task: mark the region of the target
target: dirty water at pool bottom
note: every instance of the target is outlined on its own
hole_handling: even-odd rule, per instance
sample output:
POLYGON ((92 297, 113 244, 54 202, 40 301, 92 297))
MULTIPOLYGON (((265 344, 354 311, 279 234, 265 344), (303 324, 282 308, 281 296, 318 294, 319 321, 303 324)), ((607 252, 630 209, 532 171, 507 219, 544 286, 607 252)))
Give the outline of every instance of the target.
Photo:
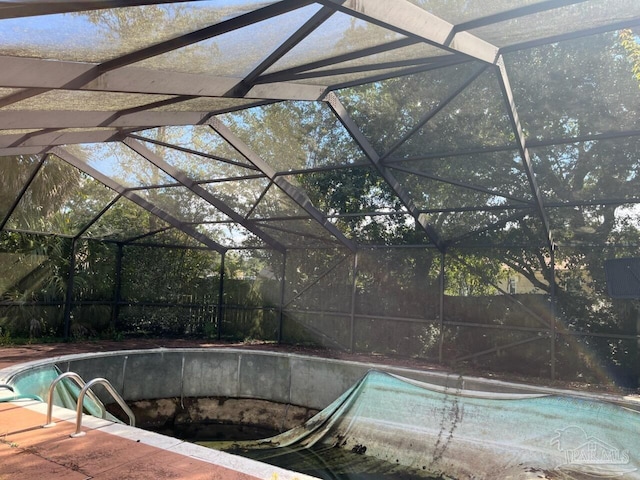
POLYGON ((251 425, 238 424, 203 422, 198 423, 173 425, 158 427, 145 427, 145 429, 193 443, 209 446, 208 443, 218 443, 221 445, 227 445, 237 442, 264 439, 278 434, 278 431, 264 427, 251 425))
POLYGON ((234 447, 237 442, 262 439, 277 433, 271 430, 243 425, 213 424, 193 424, 188 426, 175 426, 171 428, 159 428, 154 431, 207 447, 220 450, 326 480, 443 480, 450 477, 433 476, 426 473, 364 455, 366 450, 362 448, 356 452, 328 445, 319 445, 303 448, 291 448, 283 447, 254 450, 234 447))
POLYGON ((329 445, 315 445, 311 447, 299 448, 278 447, 272 449, 254 450, 228 448, 228 442, 196 442, 201 445, 222 450, 290 470, 313 476, 321 479, 334 480, 445 480, 445 477, 435 476, 400 465, 387 462, 363 454, 366 448, 355 449, 351 451, 329 445))

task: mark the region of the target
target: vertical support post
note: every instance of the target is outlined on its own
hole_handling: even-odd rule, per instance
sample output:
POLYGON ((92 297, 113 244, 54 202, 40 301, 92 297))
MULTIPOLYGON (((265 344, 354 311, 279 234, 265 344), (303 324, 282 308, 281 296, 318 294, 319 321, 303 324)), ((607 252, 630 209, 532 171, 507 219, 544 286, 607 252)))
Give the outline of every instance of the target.
POLYGON ((441 251, 440 261, 439 296, 439 338, 438 359, 439 363, 443 364, 443 355, 444 333, 444 311, 445 289, 445 260, 446 258, 445 251, 441 251))
POLYGON ((221 259, 219 275, 219 290, 218 294, 217 317, 217 339, 221 341, 222 331, 222 323, 224 315, 223 308, 224 310, 224 281, 225 259, 225 253, 221 253, 221 259))
POLYGON ((355 325, 356 303, 357 286, 358 266, 358 252, 355 252, 354 255, 353 270, 353 274, 351 298, 350 326, 350 340, 349 344, 351 353, 355 353, 355 325))
MULTIPOLYGON (((638 306, 637 302, 634 302, 635 306, 636 316, 636 361, 635 365, 640 365, 640 311, 638 311, 638 306)), ((640 371, 637 371, 637 378, 638 384, 640 387, 640 371)))
POLYGON ((550 350, 550 374, 551 380, 555 380, 556 376, 556 292, 555 259, 555 248, 552 244, 550 251, 551 276, 550 289, 551 313, 550 350))
POLYGON ((285 280, 287 255, 285 251, 283 254, 283 258, 281 270, 281 282, 280 301, 278 313, 278 333, 277 340, 278 344, 282 343, 283 337, 284 312, 285 298, 285 290, 286 284, 285 280))
POLYGON ((118 323, 120 307, 121 297, 122 271, 123 249, 123 243, 117 243, 116 261, 115 270, 114 299, 112 304, 111 325, 112 330, 115 334, 118 323))
POLYGON ((64 314, 64 338, 68 339, 70 335, 72 305, 74 284, 75 262, 76 238, 71 239, 71 246, 69 260, 69 267, 67 284, 65 297, 64 314))

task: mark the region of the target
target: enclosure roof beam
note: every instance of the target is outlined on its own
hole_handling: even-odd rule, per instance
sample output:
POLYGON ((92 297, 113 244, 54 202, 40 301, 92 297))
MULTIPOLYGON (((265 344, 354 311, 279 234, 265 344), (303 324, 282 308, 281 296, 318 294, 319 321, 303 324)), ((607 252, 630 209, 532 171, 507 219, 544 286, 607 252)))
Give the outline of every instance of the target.
MULTIPOLYGON (((129 134, 128 137, 145 142, 151 143, 179 151, 200 156, 231 165, 244 168, 258 172, 257 168, 249 163, 245 163, 229 159, 218 155, 214 155, 185 147, 180 145, 176 145, 161 141, 156 139, 134 134, 129 134)), ((231 179, 237 179, 256 178, 256 176, 247 176, 243 177, 239 177, 227 179, 221 179, 220 181, 230 180, 231 179)), ((257 174, 257 178, 264 178, 264 174, 257 174)))
POLYGON ((527 147, 532 148, 551 146, 584 142, 599 141, 640 136, 640 130, 635 130, 627 130, 611 131, 599 133, 595 133, 570 137, 557 138, 537 140, 538 139, 532 139, 527 141, 527 147))
POLYGON ((506 105, 507 111, 517 143, 522 162, 537 209, 543 226, 544 234, 548 247, 553 251, 555 244, 548 215, 545 207, 542 192, 537 182, 534 171, 529 150, 526 144, 526 138, 517 111, 515 102, 503 58, 501 55, 496 65, 498 80, 503 96, 506 105))
POLYGON ((640 197, 630 197, 628 198, 611 198, 603 199, 583 200, 560 202, 545 202, 546 208, 563 208, 591 206, 613 206, 630 205, 640 203, 640 197))
POLYGON ((123 245, 126 245, 137 241, 146 238, 150 237, 169 230, 175 227, 169 225, 158 229, 138 235, 124 239, 118 241, 123 245))
POLYGON ((25 147, 11 148, 13 147, 5 148, 0 148, 0 157, 6 156, 27 155, 37 155, 45 153, 50 149, 50 146, 43 147, 42 145, 37 147, 25 147))
MULTIPOLYGON (((247 219, 251 217, 258 206, 267 194, 268 192, 274 184, 270 181, 263 190, 260 194, 258 198, 256 199, 250 209, 246 212, 245 217, 247 219)), ((305 218, 309 218, 307 217, 305 216, 305 218)))
POLYGON ((516 221, 520 220, 525 217, 529 213, 526 211, 520 211, 513 214, 506 218, 504 218, 485 226, 479 229, 470 231, 462 235, 461 235, 447 239, 447 245, 450 246, 459 243, 463 240, 467 238, 476 237, 484 233, 489 232, 498 228, 503 228, 507 223, 516 221))
POLYGON ((316 234, 301 232, 291 229, 269 225, 269 223, 261 220, 257 220, 257 223, 261 224, 264 227, 271 230, 280 232, 299 237, 305 239, 312 239, 321 241, 326 241, 326 238, 316 234))
POLYGON ((409 38, 403 38, 401 39, 392 41, 387 43, 349 52, 344 54, 336 55, 320 60, 303 64, 260 76, 255 83, 267 83, 285 81, 292 79, 297 78, 297 74, 354 60, 402 48, 420 43, 419 39, 409 38))
POLYGON ((32 0, 11 0, 13 1, 0 3, 0 18, 12 18, 67 13, 81 11, 133 6, 148 5, 168 3, 180 3, 192 0, 69 0, 65 1, 53 0, 43 0, 36 2, 32 0))
POLYGON ((312 32, 325 22, 335 11, 325 7, 321 9, 306 22, 274 51, 257 66, 240 82, 227 94, 233 97, 244 96, 250 91, 255 84, 257 79, 268 69, 308 36, 312 32))
POLYGON ((26 148, 52 146, 70 144, 95 143, 108 142, 118 140, 122 137, 122 133, 116 130, 98 130, 82 132, 62 132, 55 130, 43 129, 45 130, 22 134, 0 135, 0 149, 5 148, 13 148, 18 149, 22 147, 26 148))
POLYGON ((456 24, 454 28, 456 32, 469 30, 523 17, 575 4, 592 0, 546 0, 538 3, 527 5, 493 14, 458 24, 456 24))
MULTIPOLYGON (((303 7, 311 3, 311 0, 283 0, 269 5, 189 33, 131 52, 96 65, 90 65, 85 73, 73 79, 67 84, 77 88, 100 77, 103 73, 108 72, 181 48, 245 27, 303 7)), ((44 92, 39 88, 20 92, 21 98, 28 98, 44 92)))
POLYGON ((14 111, 2 110, 0 114, 0 130, 9 129, 51 128, 55 129, 68 128, 82 128, 103 127, 144 129, 164 126, 197 125, 205 123, 211 114, 207 112, 171 112, 149 111, 126 114, 117 117, 116 112, 100 111, 14 111))
POLYGON ((407 210, 426 233, 430 240, 441 250, 445 247, 442 241, 435 229, 428 222, 425 215, 421 214, 406 190, 381 161, 380 157, 373 147, 350 116, 345 108, 334 93, 330 93, 326 98, 327 103, 350 135, 358 145, 396 195, 400 200, 407 210))
POLYGON ((150 46, 121 56, 103 63, 99 67, 99 71, 108 71, 138 62, 224 34, 304 7, 312 3, 312 0, 283 0, 215 24, 150 46))
POLYGON ((401 70, 395 70, 378 72, 368 76, 336 84, 330 85, 330 90, 335 91, 339 90, 386 80, 425 72, 469 62, 473 61, 466 57, 453 55, 447 55, 442 57, 439 62, 431 62, 420 65, 405 68, 401 70))
POLYGON ((46 232, 25 229, 11 228, 5 228, 4 231, 14 233, 24 234, 27 235, 48 236, 69 239, 73 239, 73 235, 53 232, 49 231, 44 231, 46 232))
POLYGON ((118 193, 109 203, 102 208, 100 212, 96 215, 78 232, 73 236, 74 240, 78 240, 80 238, 114 205, 119 201, 123 194, 118 193))
POLYGON ((415 156, 403 158, 392 157, 385 159, 385 164, 389 166, 397 164, 401 164, 427 160, 438 160, 451 157, 466 156, 489 153, 506 152, 513 152, 517 151, 517 145, 512 145, 491 146, 487 147, 483 146, 475 148, 466 148, 461 150, 445 151, 437 151, 415 156))
POLYGON ((186 224, 160 208, 138 195, 130 191, 118 182, 106 175, 100 172, 69 152, 59 147, 54 147, 50 152, 59 157, 66 162, 99 181, 136 204, 182 232, 210 248, 222 254, 226 252, 227 248, 199 232, 191 226, 186 224))
MULTIPOLYGON (((312 71, 302 72, 288 78, 287 80, 293 80, 297 81, 315 78, 319 78, 349 74, 369 72, 380 72, 389 69, 396 69, 404 67, 411 68, 423 68, 427 71, 434 68, 441 68, 453 64, 457 64, 470 61, 457 55, 445 55, 440 58, 434 59, 434 57, 423 57, 395 60, 384 62, 345 66, 312 71)), ((331 89, 336 89, 332 85, 331 89)))
POLYGON ((382 162, 391 155, 401 146, 420 130, 434 117, 451 102, 456 98, 480 76, 486 71, 488 65, 482 64, 479 69, 477 67, 467 80, 460 85, 444 99, 435 106, 421 118, 400 138, 392 145, 389 148, 385 153, 380 156, 380 161, 382 162))
POLYGON ((280 253, 284 253, 286 249, 283 245, 256 226, 253 222, 247 220, 223 201, 212 194, 187 175, 187 173, 171 165, 144 145, 138 141, 130 138, 126 138, 123 143, 157 167, 169 175, 176 179, 179 183, 204 200, 235 222, 251 232, 280 253))
POLYGON ((561 42, 572 40, 583 37, 596 35, 624 29, 633 28, 640 26, 640 18, 625 20, 595 27, 560 34, 519 43, 500 48, 500 55, 522 50, 535 48, 541 46, 561 42))
MULTIPOLYGON (((458 207, 434 209, 420 209, 420 213, 430 214, 437 213, 453 213, 476 212, 487 212, 513 210, 527 210, 535 213, 535 207, 531 204, 513 204, 511 205, 488 205, 477 207, 458 207)), ((398 215, 398 211, 373 211, 349 213, 335 213, 326 216, 329 218, 353 218, 379 216, 389 216, 398 215)), ((274 217, 263 221, 296 219, 300 217, 274 217)))
MULTIPOLYGON (((66 128, 90 128, 95 127, 121 129, 134 129, 138 130, 163 126, 189 126, 206 124, 212 112, 172 112, 150 111, 130 113, 114 116, 116 112, 94 111, 57 112, 53 111, 17 111, 5 110, 0 112, 0 130, 13 129, 49 129, 49 133, 66 128)), ((530 139, 526 140, 526 146, 530 148, 582 142, 640 136, 640 130, 623 130, 561 138, 555 138, 542 140, 530 139)), ((443 151, 426 154, 419 157, 403 159, 387 158, 386 163, 405 162, 433 158, 516 150, 518 145, 507 146, 481 147, 450 152, 443 151)), ((10 145, 25 135, 2 135, 0 131, 0 154, 11 155, 10 145)), ((96 136, 94 140, 90 137, 78 140, 80 144, 93 141, 100 141, 97 132, 58 132, 71 135, 87 133, 96 136)), ((32 147, 25 154, 43 153, 44 148, 37 148, 38 145, 48 145, 45 141, 32 142, 32 147)), ((67 137, 68 141, 60 142, 56 144, 74 143, 74 137, 67 137)), ((117 132, 113 130, 102 138, 109 138, 117 132)), ((229 110, 223 110, 214 113, 222 113, 229 110)))
POLYGON ((300 189, 292 184, 282 176, 278 176, 276 171, 262 158, 256 153, 251 150, 246 144, 218 119, 214 117, 210 121, 211 128, 215 131, 234 148, 261 171, 288 196, 317 222, 343 245, 353 252, 357 251, 357 245, 345 236, 335 225, 330 222, 322 212, 315 207, 304 191, 300 189))
POLYGON ((497 60, 498 54, 497 47, 466 32, 456 32, 454 25, 405 0, 370 0, 362 1, 326 0, 317 0, 321 4, 333 7, 342 12, 410 37, 419 39, 433 45, 477 59, 493 65, 497 60))
MULTIPOLYGON (((621 130, 568 137, 559 137, 548 139, 526 139, 526 146, 530 149, 549 146, 554 146, 578 143, 592 141, 600 141, 613 139, 628 138, 640 136, 640 130, 621 130)), ((441 159, 454 157, 490 153, 515 151, 519 148, 515 145, 510 145, 492 146, 488 147, 484 146, 459 150, 447 151, 437 151, 417 156, 402 158, 395 158, 393 157, 385 159, 385 165, 398 164, 434 159, 441 159)))
MULTIPOLYGON (((214 97, 231 97, 235 86, 243 81, 243 77, 225 77, 213 75, 154 70, 140 67, 128 66, 100 73, 96 73, 100 65, 87 63, 67 61, 52 61, 41 59, 21 57, 0 56, 0 63, 3 67, 0 71, 0 87, 28 89, 0 99, 0 107, 54 89, 78 90, 143 94, 214 97)), ((298 83, 275 82, 250 88, 235 98, 275 100, 319 100, 324 93, 327 87, 298 83)))
POLYGON ((428 179, 458 187, 479 192, 490 196, 499 197, 530 205, 530 201, 494 190, 470 183, 446 178, 409 168, 398 166, 400 165, 395 165, 388 168, 428 179))
POLYGON ((489 212, 511 210, 530 210, 535 213, 535 206, 531 204, 509 204, 507 205, 490 205, 479 207, 474 207, 470 206, 464 207, 437 208, 429 209, 421 209, 420 212, 426 214, 452 213, 479 212, 489 212))

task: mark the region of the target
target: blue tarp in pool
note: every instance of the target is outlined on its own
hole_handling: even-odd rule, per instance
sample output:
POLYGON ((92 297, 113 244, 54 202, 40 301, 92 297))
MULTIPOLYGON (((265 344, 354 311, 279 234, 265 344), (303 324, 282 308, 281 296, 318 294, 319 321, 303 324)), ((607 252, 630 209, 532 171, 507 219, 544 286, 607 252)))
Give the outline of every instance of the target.
POLYGON ((423 383, 372 370, 360 381, 329 406, 302 426, 277 436, 260 441, 235 444, 236 448, 252 451, 251 457, 267 461, 279 455, 307 449, 341 449, 406 467, 414 471, 459 479, 554 478, 568 479, 597 478, 640 478, 640 412, 626 406, 576 397, 536 394, 507 394, 447 388, 423 383))

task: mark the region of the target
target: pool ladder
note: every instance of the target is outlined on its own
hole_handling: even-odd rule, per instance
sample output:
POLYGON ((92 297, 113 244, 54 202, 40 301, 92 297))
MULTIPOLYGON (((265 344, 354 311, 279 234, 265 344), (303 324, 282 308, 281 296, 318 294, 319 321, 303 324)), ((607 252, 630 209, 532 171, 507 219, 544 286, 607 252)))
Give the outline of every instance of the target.
POLYGON ((65 372, 58 376, 51 384, 48 391, 46 424, 42 427, 47 428, 55 426, 55 422, 52 421, 53 398, 56 385, 63 379, 68 378, 76 383, 81 388, 76 405, 76 429, 74 433, 69 436, 74 437, 84 436, 86 432, 81 431, 82 419, 82 413, 85 395, 87 395, 100 407, 101 413, 101 418, 105 418, 106 414, 106 410, 104 406, 90 389, 95 385, 102 384, 127 415, 131 426, 135 426, 135 416, 120 395, 107 379, 103 378, 96 378, 86 383, 84 381, 79 374, 72 372, 65 372))

